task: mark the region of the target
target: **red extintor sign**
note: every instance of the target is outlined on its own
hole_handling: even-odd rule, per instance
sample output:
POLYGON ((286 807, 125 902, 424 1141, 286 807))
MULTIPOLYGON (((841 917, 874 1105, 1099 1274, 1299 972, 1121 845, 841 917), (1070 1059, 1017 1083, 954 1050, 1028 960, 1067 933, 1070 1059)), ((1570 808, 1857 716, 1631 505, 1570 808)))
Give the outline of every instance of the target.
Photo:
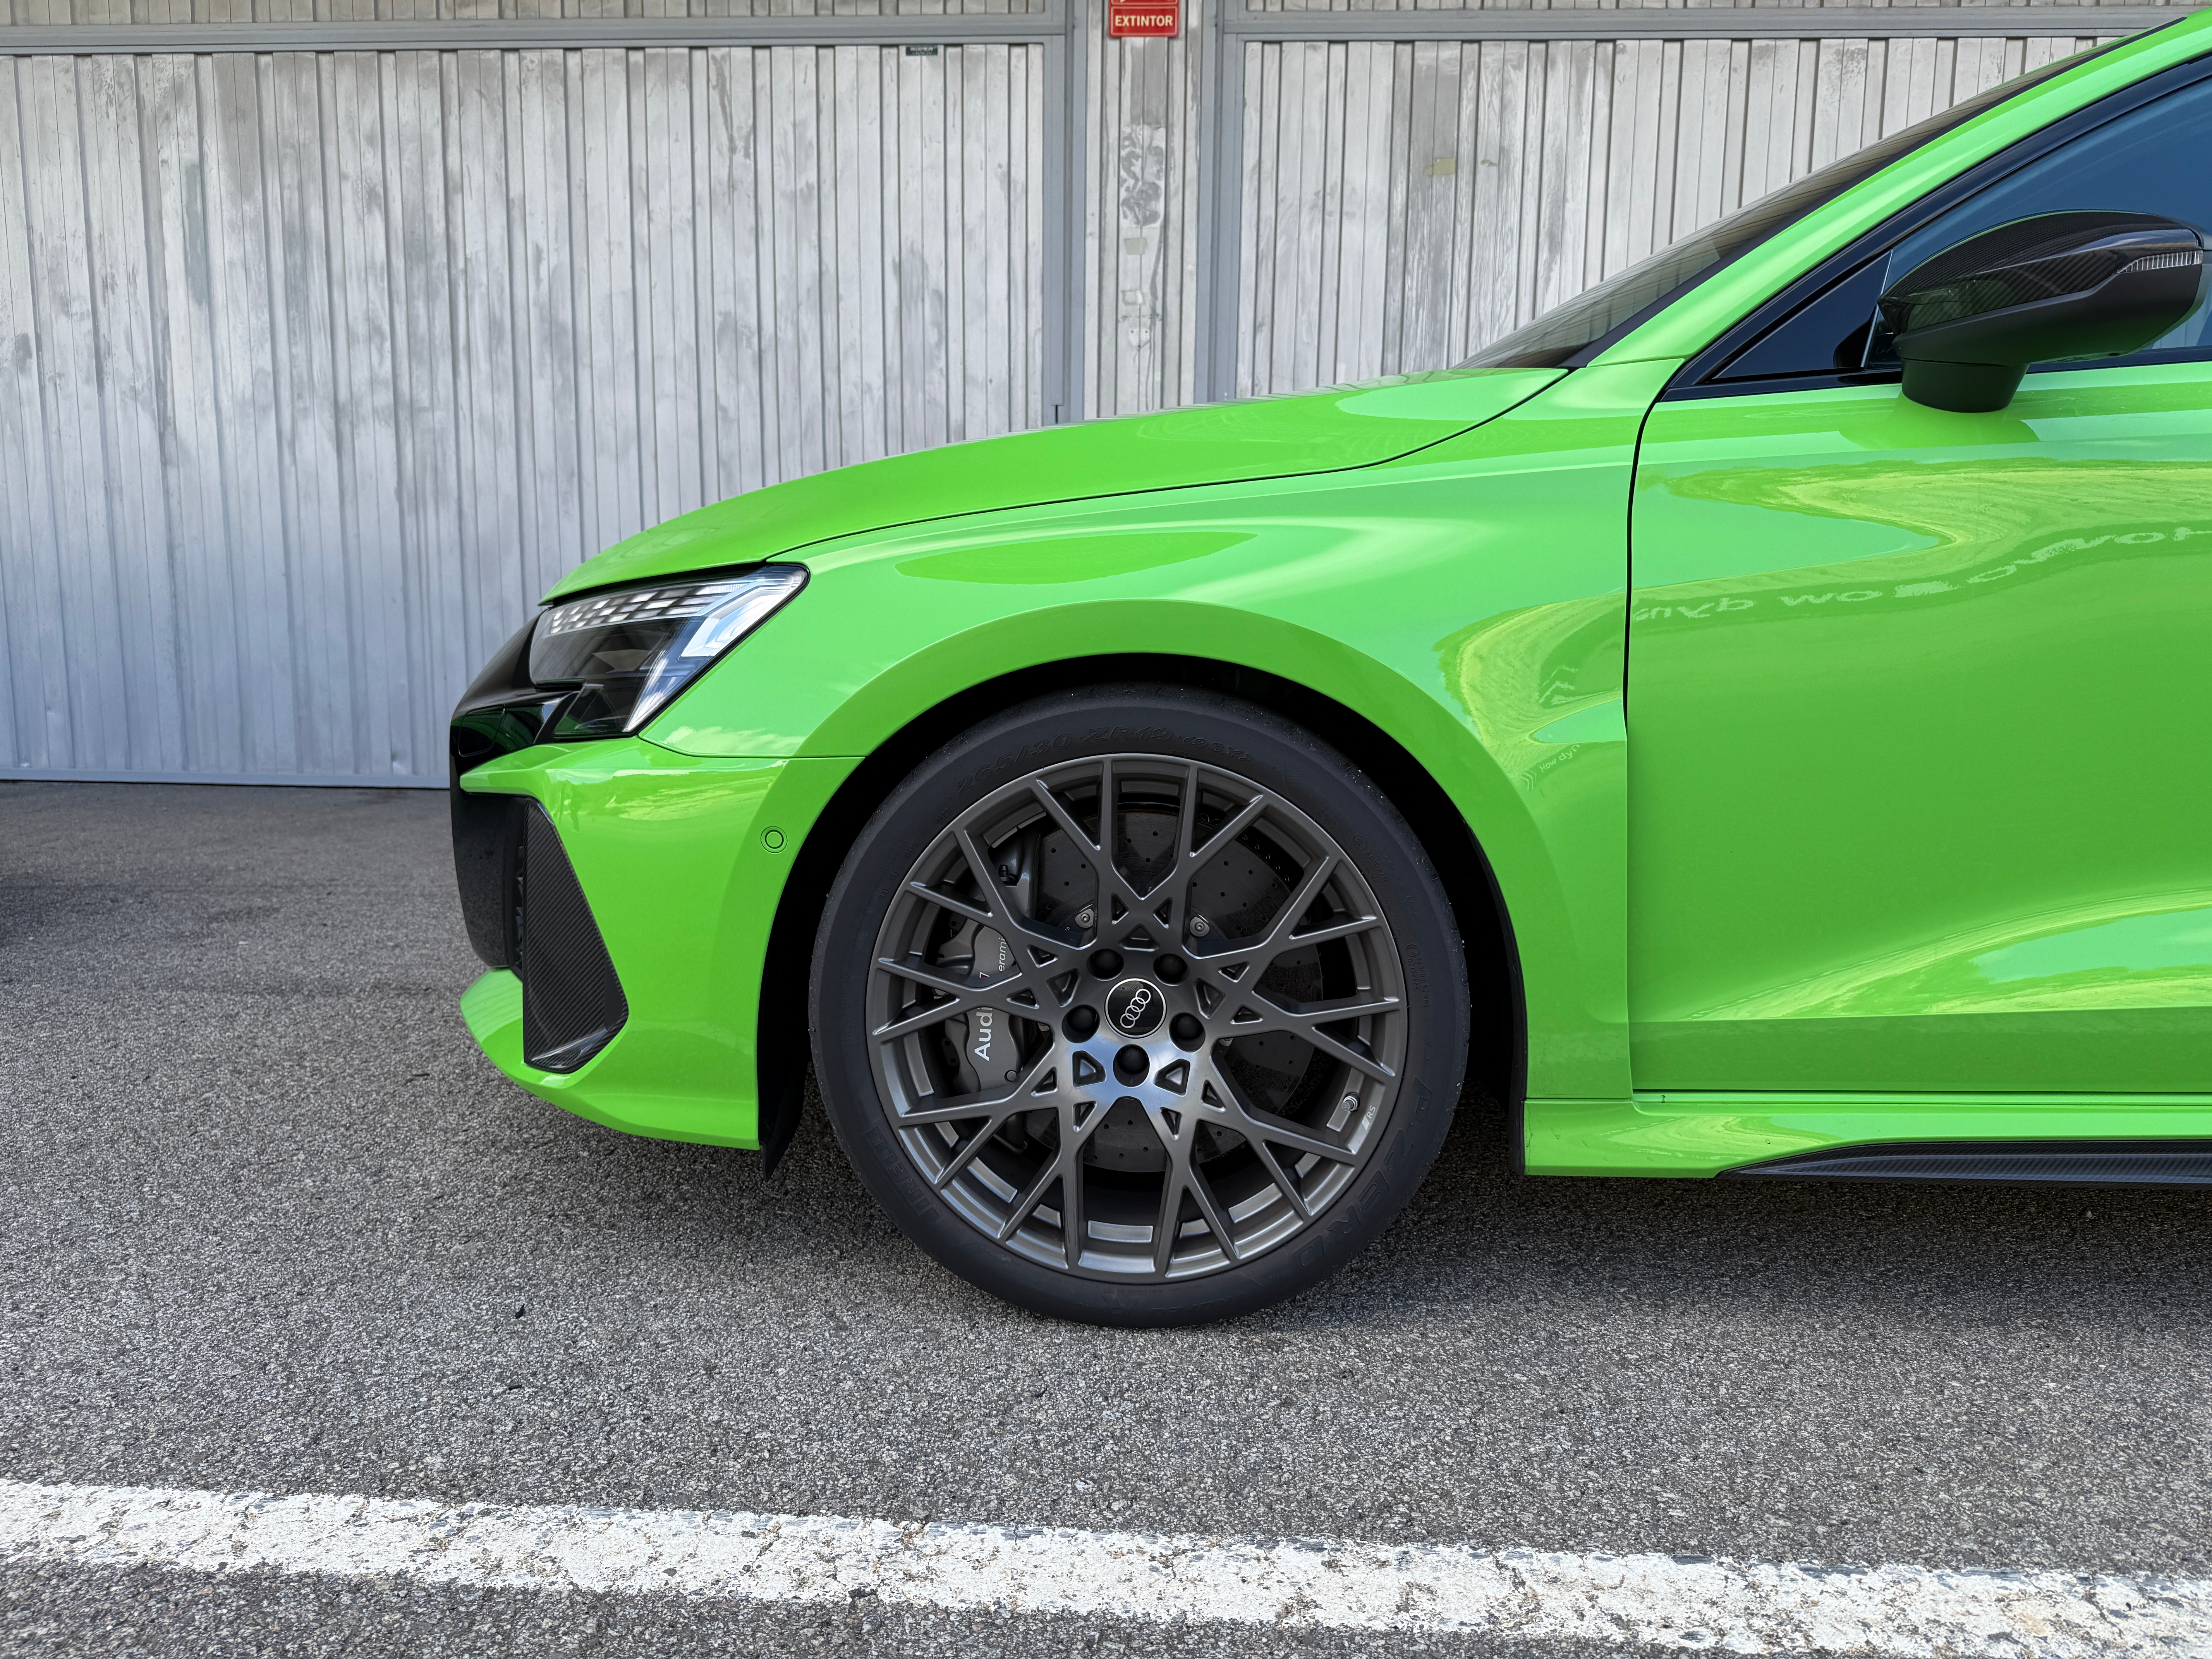
POLYGON ((1110 38, 1173 38, 1180 33, 1181 0, 1108 0, 1108 32, 1110 38))

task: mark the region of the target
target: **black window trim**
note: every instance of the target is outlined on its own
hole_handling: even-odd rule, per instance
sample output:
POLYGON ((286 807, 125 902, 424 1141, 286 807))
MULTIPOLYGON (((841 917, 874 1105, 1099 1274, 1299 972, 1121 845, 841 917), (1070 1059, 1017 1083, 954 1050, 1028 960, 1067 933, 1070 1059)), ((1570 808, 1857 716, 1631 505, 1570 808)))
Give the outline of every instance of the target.
MULTIPOLYGON (((1718 380, 1715 379, 1729 362, 1835 284, 1853 276, 1929 222, 1990 186, 2072 141, 2166 95, 2212 76, 2212 53, 2206 53, 2118 90, 2040 129, 1937 187, 1847 245, 1759 306, 1683 365, 1660 396, 1662 402, 1898 383, 1901 375, 1893 368, 1718 380)), ((2098 360, 2097 368, 2212 359, 2212 344, 2098 360)), ((2084 368, 2084 364, 2054 365, 2051 371, 2084 368)))

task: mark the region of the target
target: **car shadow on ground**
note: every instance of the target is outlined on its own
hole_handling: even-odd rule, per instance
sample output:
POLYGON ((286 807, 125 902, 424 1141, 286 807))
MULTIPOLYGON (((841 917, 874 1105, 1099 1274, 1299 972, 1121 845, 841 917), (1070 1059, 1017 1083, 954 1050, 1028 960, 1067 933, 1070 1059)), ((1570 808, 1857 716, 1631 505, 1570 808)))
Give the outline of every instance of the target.
MULTIPOLYGON (((1470 1094, 1432 1170, 1408 1208, 1364 1255, 1318 1289, 1239 1323, 1283 1328, 1387 1322, 1437 1303, 1510 1304, 1532 1297, 1605 1303, 1629 1294, 1651 1308, 1693 1302, 1709 1310, 1815 1298, 1873 1316, 1892 1304, 1919 1318, 2032 1319, 2094 1304, 2102 1320, 2165 1319, 2202 1304, 2194 1290, 2212 1234, 2212 1193, 2179 1189, 1920 1183, 1528 1177, 1510 1167, 1504 1112, 1492 1101, 1470 1094)), ((846 1255, 880 1250, 897 1236, 853 1173, 810 1086, 807 1111, 790 1151, 772 1176, 757 1154, 617 1138, 579 1123, 569 1133, 615 1143, 592 1161, 611 1212, 634 1206, 666 1223, 679 1212, 707 1231, 726 1230, 740 1254, 789 1249, 846 1255)), ((900 1240, 915 1272, 941 1271, 900 1240)))

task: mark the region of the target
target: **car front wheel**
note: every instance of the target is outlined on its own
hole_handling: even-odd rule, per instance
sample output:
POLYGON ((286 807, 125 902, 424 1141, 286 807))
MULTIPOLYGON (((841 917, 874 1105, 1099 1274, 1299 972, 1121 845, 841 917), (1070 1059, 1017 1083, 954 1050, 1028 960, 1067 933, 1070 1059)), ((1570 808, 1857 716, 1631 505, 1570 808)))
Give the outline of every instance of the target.
POLYGON ((1229 1316, 1289 1296, 1341 1266, 1400 1211, 1437 1153, 1459 1092, 1468 1028, 1464 965, 1448 898, 1418 839, 1382 793, 1341 755, 1269 712, 1223 696, 1168 688, 1115 686, 1042 698, 971 730, 925 761, 886 800, 857 839, 830 895, 814 953, 811 1004, 817 1071, 836 1134, 865 1182, 906 1233, 945 1265, 988 1291, 1043 1313, 1104 1323, 1163 1326, 1229 1316))

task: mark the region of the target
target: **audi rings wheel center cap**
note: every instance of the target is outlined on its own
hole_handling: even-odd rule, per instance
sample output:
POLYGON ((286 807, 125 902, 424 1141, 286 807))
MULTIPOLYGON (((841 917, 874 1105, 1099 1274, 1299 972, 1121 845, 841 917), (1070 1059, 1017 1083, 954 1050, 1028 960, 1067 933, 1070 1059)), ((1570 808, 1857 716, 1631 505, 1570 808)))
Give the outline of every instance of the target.
POLYGON ((1121 980, 1111 988, 1106 1000, 1107 1022, 1116 1035, 1128 1038, 1146 1038, 1158 1030, 1165 1015, 1164 999, 1158 988, 1146 979, 1133 977, 1121 980))

